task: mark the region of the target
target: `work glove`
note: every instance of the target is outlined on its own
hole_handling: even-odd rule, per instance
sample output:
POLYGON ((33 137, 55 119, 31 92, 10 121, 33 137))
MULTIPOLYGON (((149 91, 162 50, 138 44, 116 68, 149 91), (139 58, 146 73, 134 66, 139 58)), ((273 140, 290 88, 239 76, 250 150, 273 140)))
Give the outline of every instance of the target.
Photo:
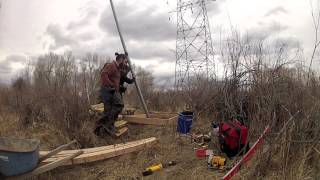
POLYGON ((121 92, 119 93, 124 93, 125 92, 127 88, 124 86, 120 86, 119 91, 121 92))
POLYGON ((128 84, 131 84, 135 82, 135 78, 134 77, 128 81, 128 84))

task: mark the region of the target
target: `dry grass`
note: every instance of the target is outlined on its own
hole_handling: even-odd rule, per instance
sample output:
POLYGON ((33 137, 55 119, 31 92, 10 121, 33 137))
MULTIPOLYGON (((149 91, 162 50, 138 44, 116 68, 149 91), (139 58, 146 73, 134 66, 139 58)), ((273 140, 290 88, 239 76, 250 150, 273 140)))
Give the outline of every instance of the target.
MULTIPOLYGON (((112 144, 136 140, 154 136, 159 139, 159 143, 152 148, 107 160, 77 166, 58 168, 48 173, 43 174, 38 177, 38 179, 65 179, 69 180, 84 179, 141 179, 143 169, 150 165, 174 160, 178 162, 177 165, 156 173, 153 175, 142 179, 188 179, 205 179, 216 179, 223 174, 216 171, 207 170, 205 158, 198 158, 195 156, 195 152, 189 138, 176 136, 175 126, 164 126, 160 127, 148 125, 135 125, 129 124, 129 135, 117 139, 113 139, 109 137, 103 138, 97 138, 97 146, 101 145, 112 144)), ((10 124, 11 129, 4 127, 7 131, 3 131, 1 135, 20 137, 36 138, 40 139, 42 143, 41 146, 42 149, 49 149, 69 141, 64 137, 62 132, 58 132, 49 127, 45 129, 38 127, 30 128, 23 131, 18 131, 17 118, 14 124, 10 124)), ((5 124, 2 120, 0 124, 5 124)))

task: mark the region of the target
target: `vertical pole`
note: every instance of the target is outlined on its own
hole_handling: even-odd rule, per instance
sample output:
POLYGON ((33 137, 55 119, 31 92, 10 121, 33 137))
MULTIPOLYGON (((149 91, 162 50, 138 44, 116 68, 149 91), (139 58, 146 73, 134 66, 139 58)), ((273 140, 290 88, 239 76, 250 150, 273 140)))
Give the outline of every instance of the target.
MULTIPOLYGON (((123 48, 125 53, 128 53, 124 40, 122 35, 118 21, 115 10, 112 0, 110 0, 110 2, 112 10, 116 25, 120 38, 123 48)), ((137 84, 137 81, 134 82, 139 96, 140 100, 142 104, 147 117, 150 118, 149 113, 146 105, 138 83, 137 84)), ((131 72, 133 78, 136 78, 135 74, 132 68, 132 64, 129 56, 128 54, 127 60, 128 58, 129 65, 131 72)))

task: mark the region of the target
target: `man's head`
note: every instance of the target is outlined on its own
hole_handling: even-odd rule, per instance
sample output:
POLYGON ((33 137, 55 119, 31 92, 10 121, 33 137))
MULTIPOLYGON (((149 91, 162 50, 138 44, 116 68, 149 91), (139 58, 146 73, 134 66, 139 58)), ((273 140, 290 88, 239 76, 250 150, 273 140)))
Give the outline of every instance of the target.
POLYGON ((116 58, 116 62, 120 65, 122 66, 122 65, 126 64, 127 60, 127 56, 128 55, 124 54, 115 53, 116 58))

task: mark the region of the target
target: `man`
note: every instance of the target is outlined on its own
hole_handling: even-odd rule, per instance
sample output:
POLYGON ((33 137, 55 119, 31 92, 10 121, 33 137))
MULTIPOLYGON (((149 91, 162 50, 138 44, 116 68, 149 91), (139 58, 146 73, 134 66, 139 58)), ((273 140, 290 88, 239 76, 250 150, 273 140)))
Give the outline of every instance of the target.
POLYGON ((111 63, 107 63, 103 68, 101 72, 101 85, 102 83, 101 92, 104 104, 104 115, 98 122, 94 132, 96 135, 100 135, 100 130, 104 130, 111 134, 115 134, 116 130, 114 126, 115 121, 122 110, 124 106, 120 93, 120 89, 121 69, 124 67, 127 60, 127 54, 120 54, 116 53, 116 60, 111 63))

